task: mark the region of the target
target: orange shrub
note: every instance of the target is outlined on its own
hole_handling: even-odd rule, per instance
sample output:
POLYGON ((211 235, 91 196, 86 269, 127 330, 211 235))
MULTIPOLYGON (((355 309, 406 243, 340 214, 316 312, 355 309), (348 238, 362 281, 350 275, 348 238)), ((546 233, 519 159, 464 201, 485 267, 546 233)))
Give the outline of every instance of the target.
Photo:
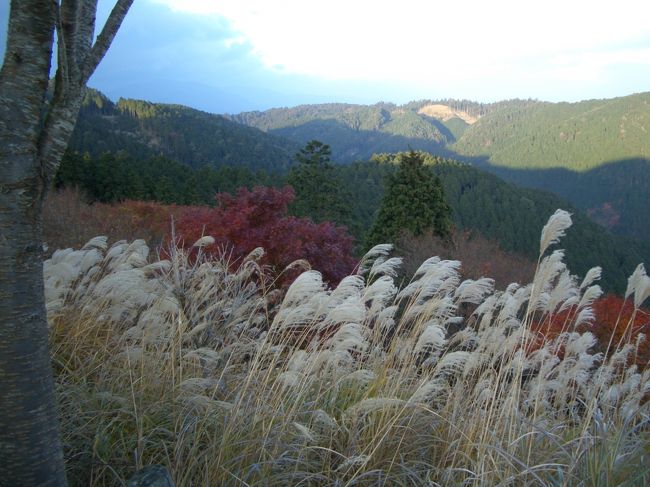
POLYGON ((88 204, 79 190, 71 188, 65 188, 58 191, 51 191, 45 201, 43 214, 44 240, 50 252, 59 248, 79 247, 95 236, 104 235, 108 237, 110 242, 124 239, 131 240, 142 238, 153 248, 161 244, 171 228, 171 217, 181 211, 182 207, 151 202, 129 201, 114 205, 97 203, 88 204))
POLYGON ((631 361, 637 363, 640 368, 645 368, 650 360, 650 314, 648 310, 642 308, 635 311, 632 302, 616 295, 610 294, 595 301, 592 307, 596 316, 593 324, 582 325, 576 330, 572 329, 569 325, 574 321, 576 311, 574 307, 546 318, 539 322, 533 324, 533 329, 541 334, 539 340, 531 345, 531 349, 537 348, 546 340, 554 338, 564 331, 575 331, 581 332, 588 331, 594 334, 598 340, 595 351, 610 354, 625 343, 631 343, 636 346, 641 333, 649 337, 639 342, 631 361))

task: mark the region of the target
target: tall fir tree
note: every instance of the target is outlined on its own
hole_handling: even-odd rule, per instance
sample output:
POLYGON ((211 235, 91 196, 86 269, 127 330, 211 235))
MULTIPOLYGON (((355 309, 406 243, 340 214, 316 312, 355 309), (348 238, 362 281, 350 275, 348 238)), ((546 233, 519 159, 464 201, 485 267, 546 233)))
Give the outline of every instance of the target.
POLYGON ((431 169, 424 164, 423 154, 411 150, 408 154, 402 154, 398 171, 388 177, 385 193, 381 203, 374 223, 368 234, 367 241, 368 247, 380 243, 395 242, 402 232, 408 232, 416 236, 423 234, 426 230, 432 230, 435 235, 445 238, 449 236, 451 231, 451 210, 445 199, 441 182, 431 169))
POLYGON ((343 185, 330 162, 331 151, 329 146, 313 139, 296 155, 297 165, 292 168, 287 177, 287 183, 293 187, 296 196, 290 207, 290 211, 294 216, 310 218, 313 222, 331 221, 341 225, 350 226, 351 218, 350 200, 343 189, 343 185))

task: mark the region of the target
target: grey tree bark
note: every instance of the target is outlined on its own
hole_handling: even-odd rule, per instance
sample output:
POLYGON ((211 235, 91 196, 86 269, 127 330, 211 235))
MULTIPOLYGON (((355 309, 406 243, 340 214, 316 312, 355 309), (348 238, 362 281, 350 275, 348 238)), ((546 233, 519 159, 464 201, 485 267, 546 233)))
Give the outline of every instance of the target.
POLYGON ((118 0, 99 36, 94 40, 96 0, 12 0, 11 5, 5 58, 0 75, 0 485, 65 485, 66 481, 50 361, 42 275, 42 208, 44 196, 57 169, 74 127, 87 81, 107 51, 133 0, 118 0), (57 69, 52 97, 48 100, 47 94, 55 32, 57 37, 57 69))

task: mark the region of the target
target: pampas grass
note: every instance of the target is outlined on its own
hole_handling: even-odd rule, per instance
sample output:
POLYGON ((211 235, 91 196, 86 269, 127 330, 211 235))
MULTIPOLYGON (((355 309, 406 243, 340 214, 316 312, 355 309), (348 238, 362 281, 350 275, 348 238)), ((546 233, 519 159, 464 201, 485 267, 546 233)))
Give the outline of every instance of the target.
MULTIPOLYGON (((578 324, 595 320, 590 306, 600 294, 598 268, 581 280, 567 272, 561 250, 545 255, 548 246, 557 242, 571 224, 569 214, 558 211, 544 228, 538 269, 532 283, 495 290, 491 278, 461 281, 458 261, 429 258, 401 290, 392 282, 401 260, 390 256, 390 245, 375 246, 362 261, 357 272, 331 290, 314 269, 302 273, 286 291, 276 289, 259 263, 260 249, 236 265, 226 259, 208 260, 201 252, 192 258, 179 248, 167 250, 168 260, 154 259, 144 241, 117 242, 110 246, 99 236, 79 250, 56 251, 44 266, 47 304, 69 479, 73 485, 121 485, 135 469, 154 462, 168 466, 177 485, 646 485, 650 480, 647 395, 650 391, 650 372, 629 364, 639 343, 612 343, 607 355, 594 352, 595 336, 575 331, 578 324), (551 339, 538 336, 531 327, 576 304, 579 311, 570 314, 561 333, 551 339)), ((630 279, 628 293, 639 307, 650 292, 643 266, 630 279)), ((212 241, 205 236, 195 244, 200 249, 212 241)))

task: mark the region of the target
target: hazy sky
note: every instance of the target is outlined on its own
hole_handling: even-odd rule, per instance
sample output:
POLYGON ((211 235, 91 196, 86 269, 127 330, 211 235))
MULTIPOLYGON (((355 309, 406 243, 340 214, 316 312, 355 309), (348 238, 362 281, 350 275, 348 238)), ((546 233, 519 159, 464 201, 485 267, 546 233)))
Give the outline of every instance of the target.
MULTIPOLYGON (((561 101, 620 96, 650 90, 650 1, 646 0, 489 0, 401 0, 397 1, 331 0, 325 2, 286 0, 136 0, 109 53, 89 83, 115 98, 122 96, 181 103, 216 112, 234 112, 303 103, 392 101, 399 103, 422 98, 466 98, 485 102, 517 97, 561 101)), ((113 1, 100 0, 100 20, 106 17, 113 1)), ((8 0, 0 0, 0 15, 6 20, 8 0)))

